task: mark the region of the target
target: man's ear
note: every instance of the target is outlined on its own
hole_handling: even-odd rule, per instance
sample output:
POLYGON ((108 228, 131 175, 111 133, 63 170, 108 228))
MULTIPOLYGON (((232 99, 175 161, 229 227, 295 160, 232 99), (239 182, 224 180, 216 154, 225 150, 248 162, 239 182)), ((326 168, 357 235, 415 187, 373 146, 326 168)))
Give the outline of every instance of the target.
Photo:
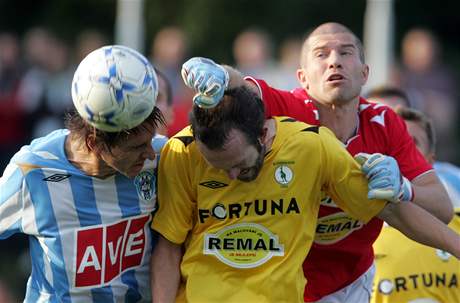
POLYGON ((362 72, 363 80, 363 84, 364 86, 367 82, 369 75, 369 67, 366 63, 365 65, 364 63, 362 72))
POLYGON ((264 126, 262 132, 262 134, 259 138, 259 143, 263 145, 264 144, 265 144, 267 138, 268 128, 269 127, 264 126))
POLYGON ((308 90, 309 89, 308 80, 305 70, 303 68, 301 68, 296 71, 297 78, 302 88, 305 88, 303 89, 308 90))

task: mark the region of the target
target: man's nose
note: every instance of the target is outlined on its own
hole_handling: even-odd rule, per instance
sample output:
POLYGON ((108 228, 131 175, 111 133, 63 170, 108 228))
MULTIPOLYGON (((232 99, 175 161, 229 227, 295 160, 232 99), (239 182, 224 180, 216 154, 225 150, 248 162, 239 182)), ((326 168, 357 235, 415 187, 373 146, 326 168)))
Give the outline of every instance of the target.
POLYGON ((329 68, 338 68, 342 66, 341 61, 341 59, 339 53, 336 51, 331 51, 328 59, 329 63, 329 68))
POLYGON ((156 154, 152 146, 149 144, 146 149, 146 150, 143 155, 145 159, 154 160, 156 156, 156 154))

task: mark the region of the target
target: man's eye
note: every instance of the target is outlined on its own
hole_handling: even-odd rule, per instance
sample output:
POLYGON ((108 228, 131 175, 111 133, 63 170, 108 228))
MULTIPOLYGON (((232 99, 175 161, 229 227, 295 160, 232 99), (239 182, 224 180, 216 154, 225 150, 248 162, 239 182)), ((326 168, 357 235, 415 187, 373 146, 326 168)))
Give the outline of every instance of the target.
POLYGON ((240 172, 241 175, 243 175, 249 172, 250 170, 250 168, 244 168, 246 169, 242 169, 240 172))

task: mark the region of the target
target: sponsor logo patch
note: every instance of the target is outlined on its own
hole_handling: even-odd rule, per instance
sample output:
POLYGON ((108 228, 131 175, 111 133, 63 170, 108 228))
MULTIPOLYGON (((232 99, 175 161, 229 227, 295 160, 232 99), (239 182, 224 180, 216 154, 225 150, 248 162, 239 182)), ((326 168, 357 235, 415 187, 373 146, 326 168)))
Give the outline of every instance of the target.
POLYGON ((44 181, 51 182, 60 182, 72 176, 69 174, 63 174, 57 173, 43 179, 44 181))
POLYGON ((220 182, 212 180, 211 181, 207 181, 199 183, 199 185, 213 189, 214 189, 225 187, 229 185, 221 182, 220 182))
POLYGON ((243 223, 229 226, 228 226, 214 234, 211 233, 205 234, 203 251, 205 255, 214 255, 222 262, 234 268, 253 268, 262 265, 275 256, 284 256, 284 246, 279 243, 278 236, 274 234, 262 225, 251 223, 243 223))
POLYGON ((360 229, 364 226, 364 223, 351 217, 344 212, 334 213, 334 214, 318 218, 317 227, 316 225, 315 243, 324 245, 333 244, 345 238, 349 235, 354 231, 360 229))
POLYGON ((100 287, 106 285, 126 270, 140 266, 146 249, 146 243, 145 226, 150 219, 150 215, 144 215, 144 216, 126 219, 114 224, 88 228, 83 228, 76 231, 75 287, 100 287))

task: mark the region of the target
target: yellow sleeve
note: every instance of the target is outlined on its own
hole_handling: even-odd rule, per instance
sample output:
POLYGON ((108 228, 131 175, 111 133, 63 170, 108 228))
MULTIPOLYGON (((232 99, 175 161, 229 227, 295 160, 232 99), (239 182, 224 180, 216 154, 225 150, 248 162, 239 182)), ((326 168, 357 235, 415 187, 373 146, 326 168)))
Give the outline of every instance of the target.
MULTIPOLYGON (((192 174, 194 171, 194 167, 192 167, 193 159, 190 159, 197 153, 191 153, 188 145, 176 137, 172 137, 162 149, 158 171, 158 209, 152 222, 152 228, 157 231, 170 241, 177 244, 183 243, 193 226, 194 212, 196 208, 196 189, 192 185, 192 174)), ((193 140, 189 135, 187 140, 193 140)))
POLYGON ((325 190, 338 206, 351 216, 364 222, 368 222, 372 218, 378 214, 385 206, 387 202, 382 200, 370 200, 367 198, 368 190, 368 183, 367 179, 360 169, 359 165, 340 142, 328 128, 320 127, 320 135, 322 146, 322 153, 325 157, 325 168, 323 176, 324 180, 325 190))

